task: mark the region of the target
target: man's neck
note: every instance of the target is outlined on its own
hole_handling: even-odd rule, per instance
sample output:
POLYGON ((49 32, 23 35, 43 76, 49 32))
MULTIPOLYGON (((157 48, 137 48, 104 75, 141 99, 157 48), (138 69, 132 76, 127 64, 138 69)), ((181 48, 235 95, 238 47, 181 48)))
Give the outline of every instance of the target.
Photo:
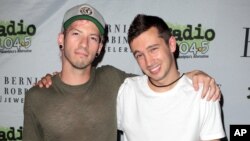
POLYGON ((167 74, 167 76, 162 80, 156 81, 150 80, 150 78, 147 79, 149 79, 148 83, 149 86, 153 91, 158 92, 165 92, 171 89, 176 85, 178 81, 182 76, 177 70, 175 71, 174 71, 171 73, 167 74))
POLYGON ((65 69, 63 68, 61 73, 59 74, 62 81, 67 84, 70 85, 80 85, 85 83, 88 82, 91 76, 91 70, 92 68, 90 67, 92 66, 88 67, 84 69, 65 69))

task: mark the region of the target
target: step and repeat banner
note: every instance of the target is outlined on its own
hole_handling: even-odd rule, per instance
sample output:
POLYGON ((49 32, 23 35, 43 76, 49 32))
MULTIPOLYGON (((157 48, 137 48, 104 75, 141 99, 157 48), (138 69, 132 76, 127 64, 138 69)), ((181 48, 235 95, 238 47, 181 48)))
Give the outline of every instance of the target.
POLYGON ((142 74, 130 51, 127 41, 127 33, 130 23, 138 13, 160 16, 169 24, 179 44, 180 50, 178 61, 178 66, 180 71, 184 72, 197 69, 204 71, 216 79, 216 81, 220 87, 223 97, 221 101, 222 105, 223 119, 228 139, 230 132, 230 126, 235 125, 250 125, 250 29, 250 0, 244 0, 237 1, 233 0, 213 0, 209 1, 201 0, 137 0, 110 0, 106 1, 102 0, 36 0, 32 1, 26 0, 2 0, 0 3, 0 108, 0 140, 6 141, 9 140, 22 140, 23 122, 23 108, 25 92, 45 74, 61 70, 60 52, 57 43, 57 36, 60 31, 64 12, 73 6, 83 3, 88 3, 92 5, 102 13, 108 25, 109 34, 103 59, 98 66, 109 64, 128 72, 142 74))

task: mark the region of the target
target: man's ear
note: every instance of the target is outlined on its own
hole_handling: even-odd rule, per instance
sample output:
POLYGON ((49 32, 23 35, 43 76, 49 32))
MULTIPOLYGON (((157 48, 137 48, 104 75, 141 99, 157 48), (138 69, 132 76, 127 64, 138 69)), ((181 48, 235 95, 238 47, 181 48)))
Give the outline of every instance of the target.
POLYGON ((99 47, 97 51, 97 52, 99 56, 101 52, 103 47, 103 43, 101 41, 99 44, 99 47))
POLYGON ((60 49, 63 49, 64 47, 64 34, 63 33, 59 33, 58 36, 57 41, 60 49))
POLYGON ((173 54, 176 50, 176 40, 174 36, 171 36, 169 40, 169 47, 172 53, 173 51, 173 54))

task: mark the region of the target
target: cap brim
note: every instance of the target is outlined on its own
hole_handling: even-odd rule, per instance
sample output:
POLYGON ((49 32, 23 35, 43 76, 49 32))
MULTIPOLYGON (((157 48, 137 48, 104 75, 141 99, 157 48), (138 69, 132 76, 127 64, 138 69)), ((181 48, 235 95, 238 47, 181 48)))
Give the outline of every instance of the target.
POLYGON ((91 21, 96 25, 99 30, 102 36, 104 33, 104 28, 100 22, 96 19, 87 15, 77 15, 79 16, 75 16, 67 20, 64 24, 64 30, 68 28, 74 21, 79 20, 87 20, 91 21))

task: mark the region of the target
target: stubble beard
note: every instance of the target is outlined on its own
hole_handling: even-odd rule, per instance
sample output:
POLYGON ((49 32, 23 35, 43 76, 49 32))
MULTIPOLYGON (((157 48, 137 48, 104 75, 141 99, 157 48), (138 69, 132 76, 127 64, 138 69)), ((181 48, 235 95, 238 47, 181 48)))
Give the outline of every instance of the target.
POLYGON ((86 63, 83 59, 81 60, 75 60, 75 61, 70 57, 71 56, 66 53, 64 53, 65 59, 66 60, 70 63, 73 68, 81 70, 86 69, 90 64, 91 66, 91 60, 90 63, 86 63))

